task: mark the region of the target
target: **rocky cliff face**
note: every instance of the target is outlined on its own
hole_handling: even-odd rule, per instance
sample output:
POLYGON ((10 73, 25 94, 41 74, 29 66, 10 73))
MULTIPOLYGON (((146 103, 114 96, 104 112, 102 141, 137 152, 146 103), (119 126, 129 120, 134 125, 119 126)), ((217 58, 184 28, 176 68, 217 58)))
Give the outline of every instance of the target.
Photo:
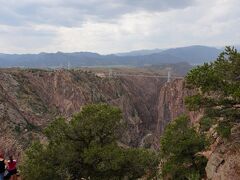
MULTIPOLYGON (((174 80, 167 84, 165 79, 142 77, 120 77, 122 78, 111 77, 101 78, 92 73, 78 70, 74 71, 61 70, 55 71, 6 69, 8 70, 0 70, 0 150, 9 153, 14 153, 18 155, 35 139, 45 140, 42 131, 56 116, 63 116, 69 119, 73 113, 80 111, 83 105, 90 103, 108 103, 120 107, 123 113, 123 118, 126 123, 125 129, 121 130, 122 138, 122 143, 132 146, 141 146, 159 148, 159 138, 167 124, 178 116, 184 113, 189 113, 192 123, 196 123, 201 117, 201 113, 188 112, 184 105, 184 98, 192 93, 185 88, 183 80, 174 80)), ((233 130, 230 140, 225 140, 217 139, 209 151, 207 156, 209 160, 206 169, 208 178, 216 180, 221 179, 238 179, 240 176, 240 153, 239 148, 240 129, 237 125, 233 130)))
POLYGON ((184 86, 184 82, 181 80, 176 80, 173 82, 164 84, 160 91, 159 100, 157 110, 158 114, 156 130, 156 133, 160 134, 163 132, 164 128, 169 122, 177 117, 182 114, 186 112, 186 109, 184 105, 184 98, 187 96, 188 92, 185 88, 184 86))
POLYGON ((215 180, 238 180, 240 176, 240 126, 236 125, 232 130, 231 137, 228 139, 223 139, 217 138, 215 143, 212 146, 209 157, 207 158, 209 159, 206 167, 206 171, 208 179, 215 180))
MULTIPOLYGON (((158 121, 159 97, 161 93, 161 89, 167 80, 163 79, 144 77, 101 78, 90 72, 76 71, 65 71, 61 70, 55 71, 8 69, 0 71, 0 105, 1 137, 0 141, 2 149, 8 152, 19 152, 26 147, 34 139, 38 138, 43 139, 42 132, 43 128, 57 116, 63 116, 69 119, 73 113, 80 111, 83 105, 90 103, 97 103, 102 102, 111 104, 120 107, 123 112, 123 116, 126 123, 126 128, 123 133, 122 142, 128 145, 135 146, 145 145, 145 142, 153 143, 152 136, 157 136, 158 129, 156 129, 158 121)), ((165 118, 170 115, 164 115, 165 118)))
MULTIPOLYGON (((215 139, 209 149, 209 150, 203 153, 207 157, 208 161, 206 168, 207 179, 214 180, 238 180, 240 176, 240 125, 236 124, 232 129, 231 136, 229 139, 223 139, 217 136, 213 128, 211 130, 213 134, 211 135, 213 139, 215 139)), ((170 121, 175 119, 178 116, 186 112, 190 117, 193 126, 197 125, 199 121, 203 114, 202 110, 201 112, 189 112, 186 108, 184 104, 184 98, 192 94, 193 92, 186 89, 184 85, 184 81, 180 80, 176 80, 172 82, 164 84, 164 86, 160 88, 159 100, 157 110, 158 115, 156 127, 155 131, 155 135, 160 135, 163 131, 165 127, 170 121)), ((159 140, 159 136, 156 136, 157 138, 159 140)))

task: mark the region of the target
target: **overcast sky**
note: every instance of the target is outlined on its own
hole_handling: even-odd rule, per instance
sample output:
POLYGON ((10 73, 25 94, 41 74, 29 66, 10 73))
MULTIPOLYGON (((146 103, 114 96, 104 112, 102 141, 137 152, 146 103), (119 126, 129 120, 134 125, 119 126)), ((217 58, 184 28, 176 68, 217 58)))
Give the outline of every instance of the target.
POLYGON ((105 54, 110 53, 127 51, 139 49, 165 48, 201 44, 199 45, 218 46, 240 44, 240 0, 0 0, 0 52, 5 53, 23 53, 52 52, 61 51, 65 52, 82 51, 91 51, 105 54))

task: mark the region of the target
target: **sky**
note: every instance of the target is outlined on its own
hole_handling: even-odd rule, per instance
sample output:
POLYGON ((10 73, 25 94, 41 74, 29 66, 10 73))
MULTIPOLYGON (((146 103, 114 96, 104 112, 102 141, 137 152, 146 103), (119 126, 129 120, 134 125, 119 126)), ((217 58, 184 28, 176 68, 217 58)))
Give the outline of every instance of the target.
POLYGON ((6 0, 0 0, 0 53, 25 53, 56 52, 58 51, 69 52, 90 51, 105 54, 143 49, 167 48, 194 45, 204 45, 221 47, 227 45, 240 45, 240 0, 6 0))

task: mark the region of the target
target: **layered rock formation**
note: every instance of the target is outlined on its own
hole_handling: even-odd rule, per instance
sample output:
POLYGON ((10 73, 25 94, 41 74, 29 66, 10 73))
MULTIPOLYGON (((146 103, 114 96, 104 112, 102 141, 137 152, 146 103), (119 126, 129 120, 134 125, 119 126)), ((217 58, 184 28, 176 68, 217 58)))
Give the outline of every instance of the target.
POLYGON ((136 146, 145 145, 146 137, 155 136, 159 134, 156 129, 158 121, 159 96, 162 88, 166 81, 165 79, 142 77, 101 78, 90 72, 61 70, 55 71, 33 70, 28 70, 8 69, 0 71, 0 105, 1 137, 0 141, 2 149, 8 152, 16 152, 27 147, 32 140, 38 138, 43 139, 42 132, 43 128, 57 116, 63 116, 69 119, 73 113, 80 111, 83 105, 90 103, 100 103, 98 102, 108 103, 119 107, 123 110, 123 115, 126 125, 121 141, 127 145, 136 146))
MULTIPOLYGON (((60 70, 56 71, 7 69, 0 71, 0 119, 2 124, 1 133, 2 138, 9 138, 9 140, 2 140, 1 142, 9 141, 12 143, 5 143, 11 147, 25 148, 33 139, 42 135, 42 129, 57 116, 63 116, 69 119, 73 113, 79 112, 83 105, 90 103, 100 103, 98 102, 108 103, 120 107, 122 110, 124 119, 126 123, 126 128, 123 134, 122 139, 123 143, 133 146, 152 146, 157 149, 159 142, 159 138, 169 121, 186 112, 184 104, 184 98, 191 93, 185 89, 183 80, 175 80, 166 84, 166 79, 136 76, 126 77, 110 77, 101 78, 90 72, 60 70)), ((197 119, 194 115, 192 119, 197 119)))

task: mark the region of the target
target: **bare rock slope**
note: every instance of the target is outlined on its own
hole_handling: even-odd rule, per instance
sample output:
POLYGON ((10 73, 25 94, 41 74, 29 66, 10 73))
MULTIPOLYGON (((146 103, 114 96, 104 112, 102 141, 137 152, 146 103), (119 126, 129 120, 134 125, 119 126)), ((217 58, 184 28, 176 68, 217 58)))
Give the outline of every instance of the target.
POLYGON ((83 105, 90 103, 100 103, 98 102, 108 103, 119 107, 123 110, 123 115, 126 125, 122 138, 122 142, 128 145, 135 146, 144 145, 144 141, 149 135, 154 136, 156 135, 158 119, 159 96, 162 88, 166 83, 165 79, 141 77, 101 78, 92 73, 78 70, 74 71, 61 70, 55 71, 7 69, 0 71, 0 105, 1 137, 0 142, 4 151, 13 152, 23 149, 28 146, 32 140, 38 138, 43 139, 42 134, 42 129, 57 116, 63 116, 69 119, 73 113, 79 112, 83 105))

